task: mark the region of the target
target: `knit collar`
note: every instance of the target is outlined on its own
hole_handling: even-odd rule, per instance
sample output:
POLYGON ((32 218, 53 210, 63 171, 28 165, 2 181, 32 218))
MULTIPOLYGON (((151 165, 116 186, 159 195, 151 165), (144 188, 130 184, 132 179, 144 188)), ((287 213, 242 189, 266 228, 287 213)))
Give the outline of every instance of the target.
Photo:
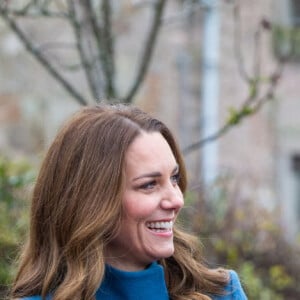
POLYGON ((96 300, 104 300, 108 299, 113 300, 117 299, 120 300, 151 300, 155 299, 160 300, 165 300, 169 299, 164 276, 164 268, 155 261, 144 270, 132 272, 124 271, 115 268, 107 264, 106 266, 104 279, 96 294, 96 300))

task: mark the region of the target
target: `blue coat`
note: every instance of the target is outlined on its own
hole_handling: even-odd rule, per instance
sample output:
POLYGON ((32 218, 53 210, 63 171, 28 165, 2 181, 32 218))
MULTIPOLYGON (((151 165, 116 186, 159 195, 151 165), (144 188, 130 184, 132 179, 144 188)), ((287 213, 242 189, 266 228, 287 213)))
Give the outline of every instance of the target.
MULTIPOLYGON (((96 293, 96 300, 169 300, 169 297, 164 278, 164 271, 162 266, 155 262, 154 262, 145 270, 134 272, 122 271, 107 265, 104 279, 96 293)), ((225 289, 225 294, 221 296, 213 296, 213 300, 246 300, 247 298, 243 290, 237 274, 233 271, 230 271, 230 280, 225 289)), ((41 296, 32 296, 30 297, 23 298, 23 300, 41 300, 41 296)), ((47 300, 51 300, 51 297, 47 297, 47 300)))

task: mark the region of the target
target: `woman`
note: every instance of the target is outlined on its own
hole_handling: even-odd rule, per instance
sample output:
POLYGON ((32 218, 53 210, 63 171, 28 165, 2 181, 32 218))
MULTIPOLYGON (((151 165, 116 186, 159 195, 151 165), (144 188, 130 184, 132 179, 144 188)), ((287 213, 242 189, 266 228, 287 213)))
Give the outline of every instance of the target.
POLYGON ((22 253, 19 270, 12 290, 12 298, 65 300, 118 299, 246 299, 236 273, 220 269, 209 269, 203 265, 197 239, 178 229, 175 224, 176 218, 183 204, 183 194, 186 188, 186 177, 184 164, 178 146, 169 130, 163 123, 134 107, 119 105, 114 106, 103 105, 82 109, 64 126, 51 145, 42 165, 33 193, 29 242, 22 253))

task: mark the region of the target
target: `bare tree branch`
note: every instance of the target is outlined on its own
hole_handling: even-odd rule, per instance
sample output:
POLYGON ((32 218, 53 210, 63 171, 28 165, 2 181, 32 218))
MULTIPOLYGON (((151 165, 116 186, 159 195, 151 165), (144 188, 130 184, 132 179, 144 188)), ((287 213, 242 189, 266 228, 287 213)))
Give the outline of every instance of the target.
POLYGON ((102 2, 101 13, 102 24, 100 24, 99 19, 93 6, 92 0, 87 0, 87 9, 89 13, 91 25, 98 48, 99 54, 100 59, 103 67, 103 71, 105 76, 105 97, 108 99, 115 98, 116 94, 114 83, 114 55, 113 38, 111 32, 111 11, 110 2, 106 1, 106 0, 102 2))
POLYGON ((45 17, 58 18, 67 18, 69 17, 67 13, 68 12, 57 11, 53 11, 48 8, 49 2, 50 1, 46 1, 42 3, 40 3, 36 0, 32 0, 27 3, 21 8, 15 9, 17 8, 12 8, 9 1, 2 1, 0 4, 0 8, 2 12, 2 13, 6 14, 10 16, 18 17, 37 18, 45 17))
POLYGON ((75 87, 70 84, 51 63, 41 52, 39 52, 32 42, 27 38, 18 25, 6 12, 0 9, 0 13, 8 25, 15 33, 20 39, 26 48, 45 68, 69 93, 78 102, 83 105, 87 105, 87 102, 81 94, 77 91, 75 87))
MULTIPOLYGON (((81 104, 88 104, 82 96, 58 71, 43 52, 50 50, 56 46, 65 47, 66 43, 47 43, 39 47, 35 46, 26 36, 15 21, 13 17, 62 17, 67 18, 74 30, 77 49, 81 62, 72 66, 58 64, 62 67, 73 70, 83 67, 85 72, 86 78, 94 98, 99 100, 103 98, 111 100, 116 96, 114 81, 115 73, 115 65, 114 40, 112 30, 112 21, 111 0, 102 0, 99 12, 95 8, 93 0, 70 0, 66 2, 57 0, 32 0, 27 2, 22 6, 12 6, 10 1, 1 1, 0 6, 0 12, 10 27, 19 37, 26 47, 57 81, 61 83, 72 96, 81 104)), ((281 71, 274 72, 269 78, 269 87, 265 95, 259 95, 259 89, 262 84, 261 72, 260 39, 263 26, 259 27, 254 36, 255 46, 253 60, 253 74, 247 73, 241 46, 241 29, 240 8, 237 0, 234 5, 235 30, 234 37, 234 48, 241 77, 248 84, 249 90, 248 96, 239 109, 233 109, 226 124, 214 134, 186 148, 186 154, 209 141, 214 140, 224 134, 228 129, 256 111, 268 100, 273 98, 274 92, 278 79, 281 75, 281 71)), ((163 23, 163 13, 167 0, 152 0, 142 2, 153 6, 153 16, 143 48, 138 61, 138 65, 134 80, 127 93, 121 100, 130 103, 144 80, 152 58, 159 31, 163 23)), ((185 6, 187 12, 191 11, 190 3, 185 6)), ((199 1, 193 1, 194 5, 199 5, 199 1)))
POLYGON ((267 78, 263 79, 261 77, 261 72, 260 67, 262 62, 260 53, 261 49, 261 33, 262 29, 267 30, 271 33, 271 24, 266 20, 262 20, 259 24, 254 36, 254 43, 255 43, 253 59, 253 75, 248 75, 246 71, 242 52, 240 47, 241 43, 241 36, 240 29, 241 27, 239 11, 239 7, 236 3, 234 8, 235 22, 235 27, 234 44, 235 52, 241 78, 247 82, 249 91, 248 96, 243 102, 239 109, 231 108, 230 114, 228 119, 223 126, 219 128, 216 132, 207 137, 205 137, 199 141, 192 144, 183 149, 183 153, 186 155, 198 149, 208 142, 211 142, 219 138, 229 131, 228 130, 235 126, 247 117, 254 114, 261 109, 262 106, 274 98, 275 91, 282 74, 285 63, 287 61, 288 57, 283 58, 279 60, 276 68, 267 78), (265 81, 268 86, 265 92, 261 96, 259 91, 261 86, 265 81))
POLYGON ((71 50, 76 51, 76 44, 72 43, 62 42, 57 42, 46 42, 38 46, 36 46, 37 51, 38 51, 43 54, 51 52, 53 56, 54 58, 55 56, 55 61, 58 66, 65 71, 70 72, 79 71, 83 69, 83 67, 82 62, 66 63, 57 55, 56 51, 71 50))
POLYGON ((147 40, 146 40, 139 64, 139 68, 133 84, 128 93, 126 97, 122 100, 126 103, 131 102, 133 97, 139 88, 144 79, 144 78, 149 66, 153 52, 154 47, 158 34, 160 28, 162 23, 162 16, 164 9, 167 0, 157 0, 154 6, 154 14, 153 19, 147 40))
POLYGON ((269 101, 274 99, 275 90, 280 79, 283 71, 284 62, 280 62, 276 70, 269 78, 269 86, 266 92, 260 97, 256 99, 256 95, 249 95, 241 107, 237 110, 232 110, 231 115, 225 124, 213 134, 207 137, 205 137, 199 141, 192 144, 183 149, 183 154, 187 155, 203 146, 206 143, 214 141, 222 136, 229 131, 229 129, 235 126, 247 117, 254 114, 259 111, 261 107, 269 101), (253 104, 249 106, 249 103, 253 104))
POLYGON ((107 85, 106 90, 107 90, 107 94, 109 98, 115 98, 114 77, 115 68, 114 61, 114 47, 112 31, 111 13, 111 4, 110 0, 103 0, 102 3, 103 28, 102 35, 103 35, 104 47, 103 46, 104 52, 104 56, 106 60, 107 85))
MULTIPOLYGON (((10 25, 20 38, 23 43, 48 70, 59 81, 70 90, 76 93, 76 89, 70 83, 66 81, 43 52, 47 51, 54 47, 46 48, 44 44, 39 48, 35 45, 32 42, 18 27, 16 21, 18 17, 27 18, 50 17, 63 17, 69 22, 74 30, 76 45, 81 63, 71 66, 64 65, 58 61, 58 66, 65 68, 70 71, 81 66, 83 67, 88 85, 94 99, 99 100, 105 98, 112 101, 117 97, 117 92, 115 86, 115 67, 114 40, 112 30, 112 16, 111 1, 107 0, 102 0, 98 15, 93 1, 69 0, 65 2, 57 0, 30 0, 23 3, 10 1, 2 1, 0 5, 2 16, 9 20, 10 25)), ((131 85, 127 94, 119 99, 127 102, 131 102, 142 83, 144 79, 150 63, 158 33, 162 23, 162 15, 167 0, 152 0, 153 16, 147 36, 137 66, 137 70, 135 78, 131 85)), ((50 43, 54 46, 60 43, 50 43)), ((76 98, 80 97, 79 92, 76 98)))
POLYGON ((78 51, 80 55, 81 61, 84 68, 88 83, 92 92, 94 98, 99 101, 105 97, 104 90, 104 81, 102 69, 100 63, 98 59, 91 59, 94 58, 98 58, 98 56, 92 29, 89 18, 90 17, 87 3, 80 0, 68 0, 71 19, 69 20, 72 22, 76 38, 78 51))
POLYGON ((255 78, 260 78, 261 76, 261 67, 262 63, 261 52, 261 30, 262 30, 261 26, 258 26, 258 28, 255 33, 254 36, 254 53, 253 58, 254 56, 253 67, 253 73, 255 78))
POLYGON ((239 6, 236 2, 233 9, 234 15, 234 22, 235 20, 234 29, 234 50, 236 58, 238 62, 239 70, 241 76, 247 83, 251 82, 251 79, 249 75, 246 70, 245 65, 244 58, 242 54, 241 45, 241 26, 240 11, 239 6))

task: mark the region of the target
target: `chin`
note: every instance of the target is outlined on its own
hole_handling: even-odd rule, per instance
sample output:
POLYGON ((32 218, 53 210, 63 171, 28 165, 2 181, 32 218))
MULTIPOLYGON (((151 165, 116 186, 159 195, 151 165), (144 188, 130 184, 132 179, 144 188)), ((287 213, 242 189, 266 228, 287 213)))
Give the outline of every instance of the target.
POLYGON ((171 257, 174 253, 174 249, 172 246, 172 248, 162 252, 163 251, 159 251, 159 253, 157 253, 158 259, 161 259, 171 257))

